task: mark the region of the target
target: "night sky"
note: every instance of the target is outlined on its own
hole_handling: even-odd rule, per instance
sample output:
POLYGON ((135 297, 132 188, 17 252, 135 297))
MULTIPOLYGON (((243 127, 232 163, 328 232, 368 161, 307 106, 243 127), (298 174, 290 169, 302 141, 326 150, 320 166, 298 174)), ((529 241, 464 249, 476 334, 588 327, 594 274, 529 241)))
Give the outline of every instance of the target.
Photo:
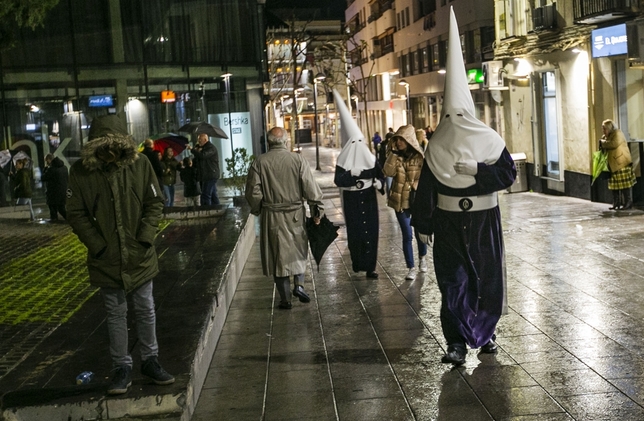
POLYGON ((266 7, 268 10, 281 9, 302 9, 315 8, 320 9, 320 14, 319 18, 323 19, 327 18, 344 20, 344 13, 347 4, 346 0, 267 0, 266 7))

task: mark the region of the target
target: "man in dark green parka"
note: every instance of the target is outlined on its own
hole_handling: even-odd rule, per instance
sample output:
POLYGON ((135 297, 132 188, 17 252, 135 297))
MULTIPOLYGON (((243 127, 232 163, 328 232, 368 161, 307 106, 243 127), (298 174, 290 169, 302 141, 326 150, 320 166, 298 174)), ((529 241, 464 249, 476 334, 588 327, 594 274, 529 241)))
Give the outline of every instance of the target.
POLYGON ((66 207, 68 220, 74 232, 88 249, 87 261, 90 283, 101 288, 107 315, 107 325, 110 338, 110 349, 113 365, 113 375, 108 394, 126 393, 131 383, 132 358, 129 353, 128 342, 126 294, 131 294, 134 305, 138 338, 141 345, 142 373, 151 378, 158 384, 171 384, 175 379, 161 367, 157 359, 156 322, 151 280, 159 273, 156 250, 153 244, 163 207, 163 199, 157 178, 148 159, 137 152, 137 145, 128 133, 123 120, 115 115, 94 118, 89 133, 89 142, 83 147, 80 160, 74 163, 70 170, 66 207))

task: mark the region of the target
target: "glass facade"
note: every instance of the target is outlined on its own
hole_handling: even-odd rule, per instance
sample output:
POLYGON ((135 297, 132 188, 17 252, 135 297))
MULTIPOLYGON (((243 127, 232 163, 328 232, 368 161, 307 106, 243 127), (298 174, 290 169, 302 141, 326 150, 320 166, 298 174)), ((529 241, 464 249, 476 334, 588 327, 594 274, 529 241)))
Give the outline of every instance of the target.
POLYGON ((109 113, 124 113, 131 133, 137 141, 166 132, 177 132, 178 128, 191 121, 211 121, 214 115, 232 112, 249 112, 253 117, 258 139, 262 128, 262 83, 265 78, 262 68, 263 25, 257 0, 62 0, 46 18, 44 27, 22 31, 16 45, 0 54, 2 109, 0 114, 3 130, 0 149, 22 147, 37 155, 41 165, 44 154, 63 148, 56 155, 72 159, 78 156, 93 117, 109 113), (162 102, 161 91, 174 91, 175 102, 162 102), (221 74, 231 72, 228 102, 225 84, 221 74))

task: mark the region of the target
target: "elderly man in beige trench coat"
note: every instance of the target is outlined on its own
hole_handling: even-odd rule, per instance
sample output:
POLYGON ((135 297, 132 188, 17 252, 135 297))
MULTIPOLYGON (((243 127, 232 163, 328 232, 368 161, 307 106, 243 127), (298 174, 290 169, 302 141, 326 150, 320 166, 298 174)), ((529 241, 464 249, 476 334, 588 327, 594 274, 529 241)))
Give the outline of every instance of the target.
POLYGON ((306 160, 299 154, 291 152, 288 148, 288 133, 282 127, 275 127, 268 132, 269 151, 254 161, 247 176, 246 195, 253 214, 260 215, 261 228, 260 245, 263 271, 266 276, 273 276, 281 300, 278 308, 283 309, 291 309, 290 276, 294 278, 293 294, 303 303, 307 303, 311 300, 304 290, 303 284, 308 255, 308 240, 305 227, 306 211, 303 200, 307 200, 316 225, 323 215, 322 192, 316 181, 306 160))

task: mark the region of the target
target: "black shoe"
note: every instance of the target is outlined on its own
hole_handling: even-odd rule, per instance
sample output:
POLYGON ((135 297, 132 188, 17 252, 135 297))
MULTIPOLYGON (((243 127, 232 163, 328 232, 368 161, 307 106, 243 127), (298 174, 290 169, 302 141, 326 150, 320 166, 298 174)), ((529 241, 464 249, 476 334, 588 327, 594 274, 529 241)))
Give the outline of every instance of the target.
POLYGON ((297 297, 298 297, 299 301, 303 303, 307 303, 310 302, 310 298, 306 293, 301 285, 296 285, 293 291, 293 295, 297 297))
POLYGON ((127 392, 132 383, 131 376, 131 367, 126 365, 122 365, 112 369, 113 374, 110 385, 107 391, 108 394, 112 395, 123 394, 127 392))
POLYGON ((280 302, 280 304, 278 306, 279 309, 291 309, 292 307, 292 306, 291 302, 280 302))
POLYGON ((158 385, 167 385, 175 382, 175 378, 164 370, 159 363, 157 357, 153 356, 145 360, 142 365, 141 372, 144 375, 150 378, 158 385))
POLYGON ((441 362, 444 363, 450 363, 458 366, 464 364, 466 357, 466 353, 465 349, 459 347, 455 347, 449 346, 448 348, 448 352, 442 357, 441 362))
POLYGON ((379 277, 378 273, 374 271, 368 271, 366 275, 367 278, 376 279, 380 278, 379 277))
POLYGON ((481 347, 480 350, 481 353, 490 354, 496 354, 498 351, 498 347, 493 338, 489 342, 481 347))

